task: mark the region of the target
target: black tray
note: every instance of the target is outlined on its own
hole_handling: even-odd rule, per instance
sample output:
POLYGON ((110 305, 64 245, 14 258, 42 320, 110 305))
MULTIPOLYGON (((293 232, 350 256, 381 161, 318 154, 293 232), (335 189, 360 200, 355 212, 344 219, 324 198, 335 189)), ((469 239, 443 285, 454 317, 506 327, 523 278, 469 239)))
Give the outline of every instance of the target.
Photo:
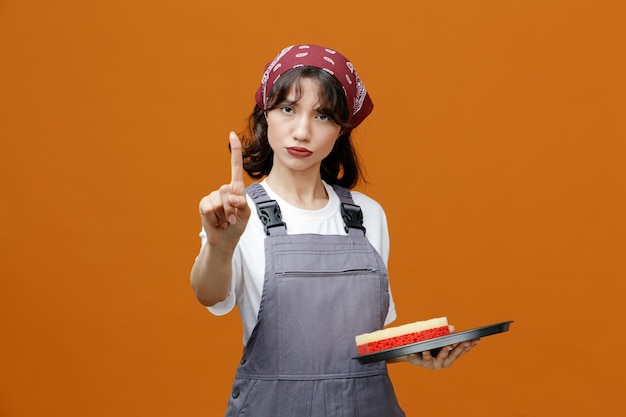
POLYGON ((465 331, 452 333, 452 334, 424 341, 406 345, 395 348, 364 355, 358 356, 353 358, 363 364, 389 359, 409 354, 422 352, 428 350, 438 349, 447 346, 508 331, 512 320, 499 323, 485 326, 465 331))

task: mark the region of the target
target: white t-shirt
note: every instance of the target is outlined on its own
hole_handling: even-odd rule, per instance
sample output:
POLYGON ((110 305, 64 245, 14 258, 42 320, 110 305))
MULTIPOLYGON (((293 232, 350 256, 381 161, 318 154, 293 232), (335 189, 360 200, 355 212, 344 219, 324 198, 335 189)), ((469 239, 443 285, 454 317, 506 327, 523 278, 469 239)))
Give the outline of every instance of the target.
MULTIPOLYGON (((244 345, 246 343, 257 321, 264 281, 265 266, 264 241, 266 235, 261 221, 256 212, 254 201, 247 195, 248 204, 251 209, 251 216, 235 250, 232 262, 233 275, 230 290, 226 299, 207 308, 215 315, 225 315, 237 305, 242 319, 244 345)), ((318 210, 306 210, 295 207, 278 196, 265 181, 261 182, 271 200, 276 200, 281 210, 282 220, 287 224, 287 234, 332 234, 346 235, 340 209, 340 200, 332 187, 324 183, 329 199, 326 206, 318 210)), ((379 203, 362 193, 353 191, 352 196, 355 204, 361 207, 367 238, 382 258, 385 264, 388 265, 389 251, 389 237, 386 216, 382 207, 379 203)), ((395 305, 390 295, 390 303, 385 325, 394 321, 396 317, 395 305)), ((207 241, 204 230, 200 234, 203 246, 207 241)))

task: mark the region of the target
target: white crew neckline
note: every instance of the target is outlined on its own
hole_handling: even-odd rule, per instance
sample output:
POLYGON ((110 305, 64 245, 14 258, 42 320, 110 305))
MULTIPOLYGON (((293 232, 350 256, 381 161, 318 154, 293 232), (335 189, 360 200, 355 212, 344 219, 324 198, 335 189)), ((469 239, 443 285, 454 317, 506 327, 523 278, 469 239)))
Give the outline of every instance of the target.
POLYGON ((322 181, 329 198, 325 206, 319 209, 314 210, 310 210, 297 207, 291 204, 278 195, 269 185, 264 179, 262 183, 269 197, 277 202, 282 212, 286 211, 297 212, 301 216, 309 217, 318 221, 322 219, 330 218, 336 215, 339 205, 339 199, 332 187, 323 181, 322 181))

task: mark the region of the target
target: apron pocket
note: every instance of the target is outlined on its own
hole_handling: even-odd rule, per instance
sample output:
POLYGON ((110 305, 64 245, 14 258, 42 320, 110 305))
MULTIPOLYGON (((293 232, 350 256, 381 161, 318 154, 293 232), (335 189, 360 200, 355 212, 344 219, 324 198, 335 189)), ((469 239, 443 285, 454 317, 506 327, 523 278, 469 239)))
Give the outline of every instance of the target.
POLYGON ((379 271, 370 268, 333 272, 285 272, 276 274, 277 290, 278 321, 277 325, 278 367, 279 375, 318 375, 343 374, 359 368, 351 358, 357 355, 354 337, 358 334, 368 332, 382 327, 384 319, 381 306, 381 291, 379 271))

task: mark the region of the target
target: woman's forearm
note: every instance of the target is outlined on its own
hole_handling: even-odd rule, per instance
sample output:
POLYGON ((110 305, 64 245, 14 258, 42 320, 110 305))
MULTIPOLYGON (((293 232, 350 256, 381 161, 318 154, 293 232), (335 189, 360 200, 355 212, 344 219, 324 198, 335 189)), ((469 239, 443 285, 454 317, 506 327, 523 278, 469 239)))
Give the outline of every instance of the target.
POLYGON ((233 250, 229 248, 225 248, 220 246, 212 247, 206 243, 201 249, 192 268, 190 280, 192 288, 199 302, 206 306, 211 306, 225 299, 228 295, 232 278, 232 262, 233 250))

